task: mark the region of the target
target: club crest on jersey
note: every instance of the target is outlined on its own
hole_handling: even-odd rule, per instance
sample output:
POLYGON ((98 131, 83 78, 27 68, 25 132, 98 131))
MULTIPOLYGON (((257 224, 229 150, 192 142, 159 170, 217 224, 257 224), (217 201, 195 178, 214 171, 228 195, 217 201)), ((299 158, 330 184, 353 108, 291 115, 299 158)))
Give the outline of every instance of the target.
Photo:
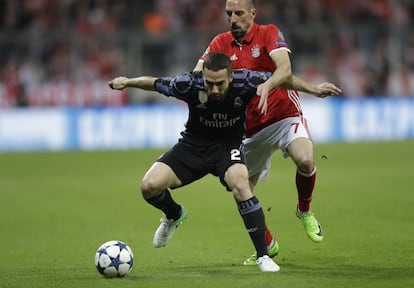
POLYGON ((234 100, 234 107, 237 108, 241 108, 243 104, 243 99, 242 101, 241 97, 236 97, 234 100))
POLYGON ((252 51, 252 55, 255 59, 256 58, 260 56, 260 49, 259 45, 256 44, 256 46, 255 44, 251 50, 252 51))
POLYGON ((198 98, 200 102, 201 103, 197 105, 197 108, 206 109, 208 108, 205 106, 205 102, 206 104, 208 100, 208 96, 205 91, 199 91, 198 96, 198 98))

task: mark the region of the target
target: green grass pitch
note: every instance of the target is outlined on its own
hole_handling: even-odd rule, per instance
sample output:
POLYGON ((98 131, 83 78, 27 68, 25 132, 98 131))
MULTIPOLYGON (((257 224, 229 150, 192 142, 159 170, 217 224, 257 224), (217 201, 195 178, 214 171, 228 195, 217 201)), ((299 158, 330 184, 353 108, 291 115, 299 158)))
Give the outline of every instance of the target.
POLYGON ((290 159, 283 159, 279 151, 274 157, 270 177, 258 186, 256 194, 262 203, 268 224, 278 239, 281 249, 275 261, 282 267, 279 273, 262 273, 255 267, 245 267, 240 264, 254 250, 239 216, 231 194, 225 191, 216 178, 209 176, 188 186, 173 191, 173 196, 189 210, 189 216, 165 248, 157 249, 152 247, 153 232, 159 224, 160 212, 148 205, 140 196, 139 183, 145 172, 163 150, 0 154, 0 287, 146 287, 166 287, 170 288, 205 287, 412 287, 414 280, 414 141, 402 142, 321 144, 315 145, 315 158, 318 169, 317 185, 314 194, 312 208, 324 228, 325 240, 319 244, 312 243, 307 237, 301 224, 294 215, 296 196, 294 181, 294 166, 290 159), (94 266, 94 252, 102 243, 113 239, 124 241, 132 248, 135 255, 135 265, 130 275, 120 279, 106 279, 99 275, 94 266))

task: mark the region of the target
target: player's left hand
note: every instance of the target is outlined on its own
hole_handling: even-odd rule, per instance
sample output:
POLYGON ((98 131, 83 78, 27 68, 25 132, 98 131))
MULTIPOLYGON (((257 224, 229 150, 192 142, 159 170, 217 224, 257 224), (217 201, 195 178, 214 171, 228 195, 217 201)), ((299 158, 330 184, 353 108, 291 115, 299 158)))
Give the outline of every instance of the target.
POLYGON ((328 96, 335 96, 340 94, 341 92, 342 94, 342 90, 334 84, 333 83, 325 82, 319 85, 318 86, 319 91, 314 95, 321 98, 324 98, 328 96))
POLYGON ((268 89, 266 84, 265 83, 261 83, 263 84, 258 85, 256 94, 261 97, 258 105, 258 107, 263 115, 266 115, 268 106, 267 105, 267 99, 269 95, 269 89, 268 89))

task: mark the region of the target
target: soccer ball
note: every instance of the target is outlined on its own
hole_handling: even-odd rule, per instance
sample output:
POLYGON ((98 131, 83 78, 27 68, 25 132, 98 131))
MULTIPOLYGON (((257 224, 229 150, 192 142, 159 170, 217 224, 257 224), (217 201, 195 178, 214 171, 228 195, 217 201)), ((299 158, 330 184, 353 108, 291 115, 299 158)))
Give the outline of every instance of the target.
POLYGON ((115 240, 111 240, 101 245, 97 250, 95 256, 95 265, 99 273, 106 277, 110 278, 117 277, 123 277, 127 275, 132 269, 134 262, 134 257, 132 251, 128 245, 121 241, 115 240))

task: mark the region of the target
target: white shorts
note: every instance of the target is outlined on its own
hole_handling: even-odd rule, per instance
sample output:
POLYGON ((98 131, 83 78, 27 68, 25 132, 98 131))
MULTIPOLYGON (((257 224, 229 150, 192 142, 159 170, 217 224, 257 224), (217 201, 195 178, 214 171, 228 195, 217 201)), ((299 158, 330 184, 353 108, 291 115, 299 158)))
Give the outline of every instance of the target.
POLYGON ((251 176, 261 172, 258 182, 264 181, 269 172, 272 157, 275 152, 280 149, 283 153, 283 156, 286 158, 290 156, 288 149, 289 144, 294 140, 298 138, 306 138, 311 139, 311 137, 307 127, 306 118, 299 116, 297 117, 290 117, 277 122, 261 130, 250 137, 244 139, 241 149, 245 155, 246 162, 250 177, 251 176))

